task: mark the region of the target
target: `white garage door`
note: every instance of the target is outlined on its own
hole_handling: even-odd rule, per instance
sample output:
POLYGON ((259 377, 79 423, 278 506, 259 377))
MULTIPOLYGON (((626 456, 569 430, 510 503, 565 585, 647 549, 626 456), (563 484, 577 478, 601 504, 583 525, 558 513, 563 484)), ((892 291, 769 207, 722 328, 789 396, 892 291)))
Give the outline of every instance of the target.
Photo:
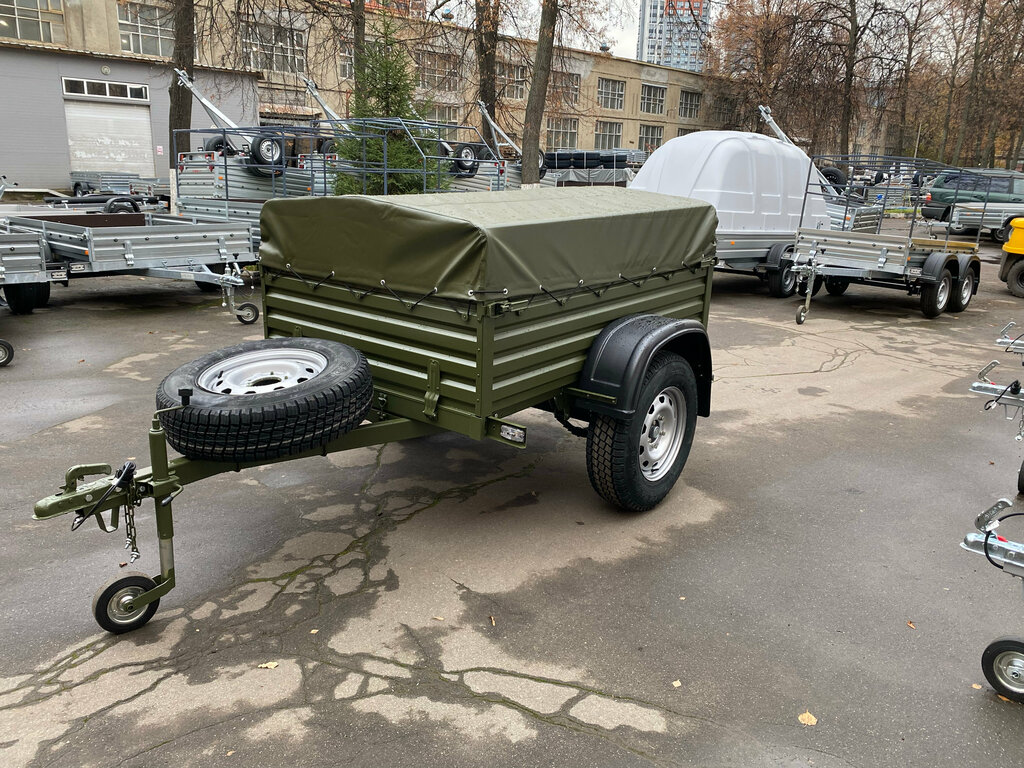
POLYGON ((116 171, 137 173, 145 178, 154 176, 153 142, 149 106, 98 102, 66 101, 65 107, 70 155, 70 167, 72 171, 116 171))

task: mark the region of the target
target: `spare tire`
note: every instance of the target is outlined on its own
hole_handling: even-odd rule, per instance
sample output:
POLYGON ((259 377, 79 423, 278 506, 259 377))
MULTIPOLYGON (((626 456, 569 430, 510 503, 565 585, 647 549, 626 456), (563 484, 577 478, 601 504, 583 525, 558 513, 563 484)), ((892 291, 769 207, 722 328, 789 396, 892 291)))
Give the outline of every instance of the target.
POLYGON ((179 389, 193 389, 189 405, 159 415, 169 445, 188 458, 236 462, 269 461, 320 447, 359 426, 371 406, 372 380, 367 360, 359 351, 338 342, 308 338, 287 338, 252 341, 217 350, 172 371, 159 385, 155 399, 158 410, 180 405, 179 389))
POLYGON ((834 187, 840 191, 846 186, 847 180, 846 174, 840 169, 834 166, 828 166, 820 170, 822 177, 834 187))

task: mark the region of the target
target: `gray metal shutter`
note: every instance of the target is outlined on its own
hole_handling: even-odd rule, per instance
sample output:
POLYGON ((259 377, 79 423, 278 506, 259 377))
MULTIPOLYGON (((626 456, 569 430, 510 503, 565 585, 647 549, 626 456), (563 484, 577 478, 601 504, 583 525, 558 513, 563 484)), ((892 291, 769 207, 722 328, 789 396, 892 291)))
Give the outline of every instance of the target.
POLYGON ((145 177, 154 177, 153 141, 149 106, 143 105, 78 101, 65 101, 65 109, 70 156, 70 170, 75 171, 116 171, 137 173, 145 177))

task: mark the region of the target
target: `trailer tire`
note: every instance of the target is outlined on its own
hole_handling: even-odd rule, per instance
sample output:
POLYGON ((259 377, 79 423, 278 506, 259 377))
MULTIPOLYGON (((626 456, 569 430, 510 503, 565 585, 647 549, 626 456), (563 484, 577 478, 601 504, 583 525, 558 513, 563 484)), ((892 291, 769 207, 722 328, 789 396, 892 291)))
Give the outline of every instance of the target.
POLYGON ((935 318, 942 314, 949 306, 954 287, 952 275, 949 269, 943 269, 940 274, 939 279, 936 283, 926 284, 922 287, 921 298, 921 312, 927 318, 935 318))
POLYGON ((985 677, 998 694, 1014 701, 1024 703, 1024 640, 1013 637, 1004 637, 991 642, 984 651, 982 657, 982 666, 985 677))
POLYGON ((179 389, 193 389, 189 405, 159 415, 170 446, 188 458, 236 462, 268 461, 321 447, 359 425, 370 408, 373 388, 369 366, 361 352, 338 342, 312 338, 280 338, 245 342, 212 352, 172 371, 159 385, 155 399, 158 410, 180 405, 179 389))
POLYGON ((962 312, 968 307, 974 294, 976 281, 976 275, 972 269, 966 267, 960 280, 954 283, 952 292, 949 300, 948 311, 953 313, 962 312))
POLYGON ((228 146, 225 136, 220 135, 207 138, 204 142, 203 149, 207 152, 221 152, 228 146))
POLYGON ((1019 297, 1024 298, 1024 259, 1018 259, 1009 269, 1007 273, 1007 286, 1012 295, 1019 297))
POLYGON ((847 178, 845 173, 840 169, 834 166, 829 166, 819 170, 822 176, 838 193, 842 193, 847 183, 847 178))
POLYGON ((796 275, 792 272, 793 262, 787 259, 783 259, 779 264, 778 268, 767 273, 768 287, 770 296, 778 298, 787 298, 795 292, 797 285, 796 275))
MULTIPOLYGON (((1024 495, 1024 461, 1022 461, 1021 465, 1018 471, 1017 486, 1019 495, 1024 495)), ((13 348, 12 350, 12 356, 13 354, 13 348)))
POLYGON ((74 197, 84 197, 88 192, 87 187, 81 184, 76 182, 73 186, 72 191, 74 197))
MULTIPOLYGON (((812 297, 817 295, 820 291, 824 281, 821 275, 814 277, 812 291, 812 297)), ((808 280, 803 281, 798 283, 796 290, 799 296, 806 297, 808 288, 808 280)))
POLYGON ((692 368, 684 358, 674 353, 663 351, 653 357, 646 371, 638 396, 638 408, 628 420, 595 414, 589 426, 587 438, 587 470, 592 487, 605 500, 628 512, 642 512, 653 508, 667 496, 681 473, 692 447, 698 407, 697 383, 692 368), (663 447, 658 444, 666 436, 669 440, 663 447), (652 439, 651 434, 658 429, 660 433, 652 439))
POLYGON ((845 278, 837 277, 826 277, 824 281, 824 286, 828 294, 832 296, 842 296, 847 290, 850 284, 850 280, 845 278))
POLYGON ((1009 238, 1012 229, 1009 219, 1001 227, 990 230, 990 238, 996 243, 1000 245, 1006 243, 1009 238))
POLYGON ((470 144, 461 144, 455 147, 453 160, 457 176, 467 178, 475 176, 479 167, 477 148, 470 144))
POLYGON ((5 367, 13 360, 15 352, 12 344, 6 340, 0 339, 0 367, 5 367))
POLYGON ((156 587, 156 583, 144 574, 136 572, 108 582, 95 593, 92 603, 93 615, 100 627, 113 634, 122 634, 139 628, 148 622, 156 612, 159 606, 159 598, 134 611, 128 611, 122 606, 122 601, 142 594, 156 587))
POLYGON ((13 284, 4 286, 3 290, 6 301, 11 312, 16 315, 30 315, 37 305, 38 283, 26 283, 24 284, 13 284))
POLYGON ((48 305, 51 293, 51 287, 49 282, 35 284, 37 287, 36 293, 35 308, 43 308, 48 305))

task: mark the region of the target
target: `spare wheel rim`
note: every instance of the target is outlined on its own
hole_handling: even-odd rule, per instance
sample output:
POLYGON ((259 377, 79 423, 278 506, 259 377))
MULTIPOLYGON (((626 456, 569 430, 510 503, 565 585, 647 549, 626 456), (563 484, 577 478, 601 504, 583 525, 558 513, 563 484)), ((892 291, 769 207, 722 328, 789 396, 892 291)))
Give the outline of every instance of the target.
POLYGON ((329 363, 325 356, 315 351, 295 348, 257 350, 239 353, 207 367, 197 375, 196 383, 199 388, 212 393, 224 395, 253 395, 289 389, 320 375, 329 363))
POLYGON ((669 386, 657 394, 643 417, 643 424, 639 442, 637 459, 641 473, 649 482, 656 482, 667 475, 673 467, 681 449, 686 429, 686 408, 684 396, 680 389, 674 386, 669 386))

